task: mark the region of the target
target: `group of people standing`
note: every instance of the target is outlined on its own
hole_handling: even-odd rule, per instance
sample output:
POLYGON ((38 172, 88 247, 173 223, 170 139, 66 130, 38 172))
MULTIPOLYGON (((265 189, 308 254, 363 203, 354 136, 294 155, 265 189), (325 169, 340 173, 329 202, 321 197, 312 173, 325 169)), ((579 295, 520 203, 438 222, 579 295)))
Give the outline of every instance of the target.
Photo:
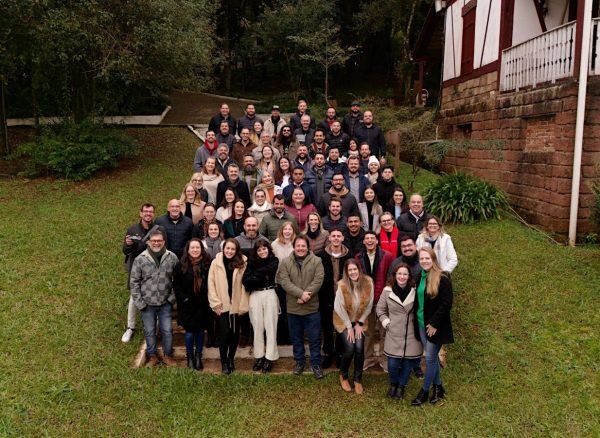
POLYGON ((140 208, 140 221, 128 228, 123 244, 129 278, 128 327, 121 340, 128 343, 135 330, 136 309, 141 311, 149 365, 172 364, 172 305, 177 304, 177 323, 184 328, 188 367, 201 370, 203 345, 219 346, 223 375, 235 371, 235 355, 241 336, 253 337, 254 371, 270 372, 279 357, 278 344, 291 343, 295 362, 293 373, 300 376, 306 368, 305 338, 309 345, 310 367, 316 378, 323 378, 325 369, 337 364, 341 389, 363 393, 362 371, 378 364, 390 374, 389 398, 402 399, 411 372, 421 376, 421 357, 426 356, 423 386, 411 404, 435 403, 444 397, 438 354, 442 345, 453 341, 450 313, 453 295, 450 274, 458 262, 452 241, 438 218, 426 213, 419 193, 408 198, 394 177, 394 169, 385 162, 385 142, 369 111, 360 112, 360 102, 354 102, 342 122, 331 107, 317 129, 303 99, 289 122, 282 120, 276 105, 267 121, 260 120, 250 104, 239 122, 232 118, 225 103, 210 124, 205 143, 198 148, 194 162, 195 172, 183 189, 180 198, 169 200, 166 214, 154 220, 155 207, 147 202, 140 208), (158 356, 156 332, 158 322, 164 355, 158 356), (250 127, 260 144, 251 140, 250 127), (379 357, 374 353, 379 340, 379 357))

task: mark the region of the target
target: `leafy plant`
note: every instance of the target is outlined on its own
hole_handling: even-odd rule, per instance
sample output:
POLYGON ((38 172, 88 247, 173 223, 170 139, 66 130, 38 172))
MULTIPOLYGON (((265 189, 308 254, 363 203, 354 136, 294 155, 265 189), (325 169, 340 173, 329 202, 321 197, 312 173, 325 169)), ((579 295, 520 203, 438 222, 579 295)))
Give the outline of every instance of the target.
POLYGON ((508 205, 505 194, 499 189, 490 183, 462 173, 445 174, 425 190, 424 196, 428 212, 437 215, 444 222, 452 222, 471 223, 484 220, 498 219, 502 209, 508 205))
POLYGON ((27 168, 24 174, 28 176, 34 176, 42 174, 54 174, 75 181, 86 179, 98 170, 117 167, 119 158, 135 155, 136 149, 134 142, 129 138, 115 129, 96 124, 88 119, 78 124, 68 120, 62 124, 43 128, 42 133, 37 141, 23 144, 17 153, 18 156, 28 158, 27 168))

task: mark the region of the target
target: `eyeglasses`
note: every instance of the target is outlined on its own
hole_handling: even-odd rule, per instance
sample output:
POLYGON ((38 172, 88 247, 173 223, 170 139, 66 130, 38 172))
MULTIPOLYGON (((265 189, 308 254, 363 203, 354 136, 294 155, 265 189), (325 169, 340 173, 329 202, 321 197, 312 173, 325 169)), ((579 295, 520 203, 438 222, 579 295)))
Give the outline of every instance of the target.
POLYGON ((163 243, 164 241, 164 239, 156 240, 157 239, 152 239, 148 241, 151 243, 156 244, 163 243))
POLYGON ((391 222, 394 220, 390 219, 382 219, 381 222, 384 223, 391 222))

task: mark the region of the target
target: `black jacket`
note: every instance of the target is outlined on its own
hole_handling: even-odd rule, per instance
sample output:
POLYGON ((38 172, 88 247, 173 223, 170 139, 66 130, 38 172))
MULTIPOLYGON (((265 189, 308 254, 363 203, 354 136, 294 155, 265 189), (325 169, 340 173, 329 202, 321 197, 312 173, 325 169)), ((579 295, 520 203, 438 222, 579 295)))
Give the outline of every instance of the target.
POLYGON ((324 271, 324 279, 319 294, 319 306, 333 313, 334 300, 337 289, 337 283, 340 278, 341 280, 344 265, 348 259, 353 258, 349 250, 346 254, 339 258, 339 273, 340 277, 334 280, 333 264, 331 255, 325 249, 316 255, 321 258, 324 271))
MULTIPOLYGON (((219 112, 217 115, 213 116, 210 120, 208 129, 214 131, 215 135, 220 132, 220 124, 224 119, 222 115, 219 112)), ((234 134, 237 130, 237 123, 235 118, 230 115, 227 119, 229 126, 229 130, 230 134, 234 134)))
POLYGON ((239 199, 240 198, 243 202, 247 209, 252 205, 249 189, 247 184, 238 177, 237 181, 232 183, 226 176, 225 180, 220 182, 217 187, 216 201, 218 207, 222 204, 226 190, 230 187, 233 189, 239 199))
MULTIPOLYGON (((438 290, 438 293, 435 298, 429 298, 425 292, 424 307, 424 322, 426 327, 429 323, 438 330, 433 337, 426 337, 431 342, 437 344, 448 344, 454 342, 450 313, 453 301, 453 292, 451 280, 447 273, 443 273, 438 290)), ((418 293, 415 299, 415 309, 418 309, 419 303, 418 293)), ((421 277, 421 272, 416 278, 416 284, 418 287, 421 277)), ((418 319, 415 317, 416 330, 418 330, 418 319)))
POLYGON ((356 131, 357 127, 361 125, 363 117, 363 113, 359 111, 356 117, 350 112, 344 116, 342 124, 342 128, 343 132, 347 134, 351 138, 356 138, 356 131))
POLYGON ((342 132, 338 135, 334 135, 333 133, 329 133, 326 137, 326 141, 330 148, 335 147, 339 148, 340 156, 344 156, 348 154, 350 138, 346 133, 342 132))
POLYGON ((364 240, 365 230, 361 227, 357 236, 352 236, 347 229, 344 233, 344 239, 343 243, 349 250, 353 257, 360 252, 363 251, 364 247, 363 240, 364 240))
POLYGON ((356 129, 355 136, 358 141, 359 147, 361 143, 365 142, 369 144, 372 154, 379 158, 385 156, 386 150, 386 144, 383 132, 379 126, 373 124, 371 127, 367 127, 363 124, 360 124, 356 129))
POLYGON ((376 183, 372 187, 375 192, 377 196, 378 201, 381 206, 385 206, 389 204, 390 200, 393 199, 393 194, 396 188, 400 188, 404 191, 400 184, 397 183, 393 178, 387 182, 380 177, 376 183))
MULTIPOLYGON (((290 119, 290 123, 289 123, 292 128, 292 131, 296 131, 294 130, 302 128, 301 121, 302 114, 301 116, 298 111, 292 115, 290 119)), ((310 116, 310 123, 309 128, 313 129, 313 131, 316 127, 315 119, 311 116, 310 115, 309 111, 307 110, 305 114, 310 116)))
POLYGON ((199 294, 194 293, 193 273, 191 264, 186 272, 182 271, 181 263, 178 263, 174 270, 174 277, 173 286, 177 302, 177 316, 178 324, 189 332, 201 330, 207 328, 209 319, 211 315, 211 310, 209 306, 207 291, 207 285, 208 267, 202 268, 201 271, 202 282, 199 294))
POLYGON ((309 128, 308 132, 305 133, 301 127, 298 128, 293 131, 296 137, 298 142, 307 146, 309 146, 313 143, 314 139, 314 137, 315 129, 311 128, 309 128), (301 141, 301 137, 299 138, 298 136, 304 136, 304 140, 301 141))
POLYGON ((408 234, 416 241, 419 234, 425 225, 427 221, 427 214, 424 210, 421 215, 417 220, 409 210, 399 216, 396 222, 398 228, 402 234, 408 234))
POLYGON ((170 216, 168 213, 156 219, 156 224, 164 228, 167 237, 166 242, 166 246, 168 250, 173 252, 180 259, 185 249, 185 246, 192 236, 193 226, 192 219, 181 214, 176 223, 170 216))
POLYGON ((267 288, 273 286, 275 289, 275 278, 278 267, 279 261, 272 253, 269 258, 265 260, 258 260, 258 263, 250 257, 248 260, 248 264, 243 276, 242 282, 247 292, 250 293, 257 290, 267 288))

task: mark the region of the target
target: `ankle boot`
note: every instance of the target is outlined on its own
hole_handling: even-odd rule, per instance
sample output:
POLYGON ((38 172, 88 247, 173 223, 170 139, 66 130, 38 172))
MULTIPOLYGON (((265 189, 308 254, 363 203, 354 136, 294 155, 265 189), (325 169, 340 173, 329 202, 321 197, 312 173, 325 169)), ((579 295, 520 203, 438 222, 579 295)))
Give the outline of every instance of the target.
POLYGON ((227 361, 230 372, 230 373, 234 371, 235 369, 234 359, 233 358, 229 358, 228 361, 227 361))
POLYGON ((426 391, 422 389, 421 388, 417 396, 412 400, 411 405, 414 406, 419 406, 423 404, 427 401, 429 395, 429 391, 426 391))
POLYGON ((388 391, 387 395, 388 397, 393 399, 397 397, 398 385, 391 385, 388 391))
POLYGON ((227 360, 222 360, 222 374, 227 375, 231 374, 231 371, 228 364, 227 360))
POLYGON ((197 351, 196 350, 195 357, 195 363, 194 363, 196 371, 197 370, 203 370, 204 367, 203 366, 201 352, 197 351))
POLYGON ((187 360, 187 367, 191 369, 195 369, 195 365, 193 357, 193 353, 188 353, 186 354, 187 360))
POLYGON ((399 400, 403 399, 405 394, 405 390, 406 386, 399 386, 397 393, 395 398, 399 400))
POLYGON ((430 404, 434 404, 438 402, 444 398, 444 394, 445 394, 443 386, 441 384, 439 385, 434 385, 432 394, 430 400, 430 404))

